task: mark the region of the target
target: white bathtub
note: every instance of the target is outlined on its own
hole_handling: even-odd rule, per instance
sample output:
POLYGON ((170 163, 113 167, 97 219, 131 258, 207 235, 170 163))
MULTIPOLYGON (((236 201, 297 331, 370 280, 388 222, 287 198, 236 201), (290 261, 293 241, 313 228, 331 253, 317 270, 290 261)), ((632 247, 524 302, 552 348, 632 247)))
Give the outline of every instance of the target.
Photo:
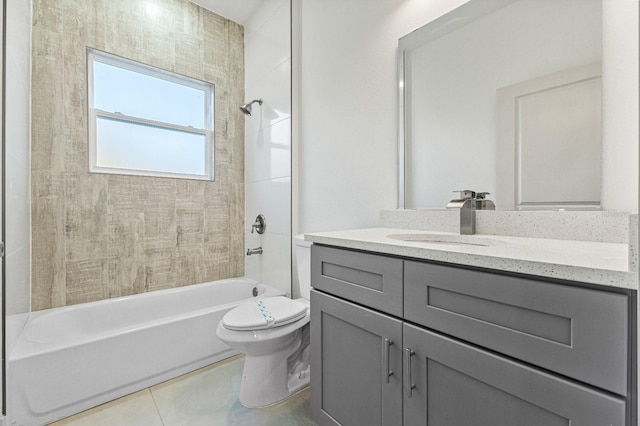
POLYGON ((253 287, 258 287, 259 298, 283 294, 275 289, 246 278, 235 278, 190 286, 36 312, 31 314, 8 359, 8 416, 10 425, 42 425, 199 368, 238 353, 217 339, 215 331, 217 324, 226 312, 241 302, 251 299, 253 287))

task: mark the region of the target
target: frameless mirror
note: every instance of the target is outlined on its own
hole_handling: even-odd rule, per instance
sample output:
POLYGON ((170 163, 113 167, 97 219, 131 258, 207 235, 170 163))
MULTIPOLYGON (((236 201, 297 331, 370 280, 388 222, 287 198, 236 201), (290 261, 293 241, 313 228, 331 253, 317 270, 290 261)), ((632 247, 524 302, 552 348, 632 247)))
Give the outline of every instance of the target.
POLYGON ((460 7, 420 28, 399 40, 400 134, 400 208, 443 208, 454 195, 451 191, 466 189, 489 192, 499 209, 596 209, 600 207, 601 151, 601 92, 602 22, 601 0, 472 0, 460 7))

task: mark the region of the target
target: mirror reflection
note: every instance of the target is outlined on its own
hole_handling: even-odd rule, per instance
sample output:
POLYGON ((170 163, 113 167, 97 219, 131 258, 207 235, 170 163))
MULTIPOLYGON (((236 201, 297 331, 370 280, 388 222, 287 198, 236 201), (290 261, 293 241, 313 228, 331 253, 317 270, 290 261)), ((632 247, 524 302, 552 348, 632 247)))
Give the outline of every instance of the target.
POLYGON ((597 209, 600 205, 601 132, 600 125, 601 105, 602 9, 601 0, 570 0, 550 1, 528 0, 474 0, 404 37, 399 41, 402 94, 402 141, 404 152, 404 166, 401 208, 443 208, 455 195, 454 190, 488 191, 499 209, 597 209))

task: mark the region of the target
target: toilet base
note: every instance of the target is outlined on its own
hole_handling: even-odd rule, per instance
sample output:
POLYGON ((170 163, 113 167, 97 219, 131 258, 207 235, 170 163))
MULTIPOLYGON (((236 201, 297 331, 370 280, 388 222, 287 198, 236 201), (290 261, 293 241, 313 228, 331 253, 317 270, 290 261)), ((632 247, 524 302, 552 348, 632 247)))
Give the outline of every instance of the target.
POLYGON ((275 354, 267 356, 246 356, 243 371, 239 397, 240 403, 247 408, 257 408, 270 406, 279 403, 309 385, 309 364, 307 359, 306 368, 294 369, 294 371, 288 372, 286 357, 279 357, 275 354))
POLYGON ((301 344, 294 348, 286 348, 281 351, 267 355, 255 356, 246 355, 241 382, 239 398, 241 404, 248 408, 258 408, 270 406, 279 403, 309 385, 310 370, 309 357, 308 324, 303 331, 303 338, 298 340, 301 344))

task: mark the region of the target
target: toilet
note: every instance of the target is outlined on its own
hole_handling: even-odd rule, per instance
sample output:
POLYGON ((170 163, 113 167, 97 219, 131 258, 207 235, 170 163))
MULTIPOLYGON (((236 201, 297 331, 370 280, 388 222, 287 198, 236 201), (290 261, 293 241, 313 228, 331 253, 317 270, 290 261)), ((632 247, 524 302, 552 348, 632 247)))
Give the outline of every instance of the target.
POLYGON ((302 234, 295 237, 297 261, 297 269, 300 286, 300 298, 293 300, 283 296, 260 298, 242 304, 226 313, 218 325, 216 331, 217 337, 231 347, 245 354, 245 358, 239 398, 242 405, 249 408, 265 407, 278 403, 309 385, 309 353, 310 331, 309 327, 310 267, 310 243, 303 240, 302 234))

